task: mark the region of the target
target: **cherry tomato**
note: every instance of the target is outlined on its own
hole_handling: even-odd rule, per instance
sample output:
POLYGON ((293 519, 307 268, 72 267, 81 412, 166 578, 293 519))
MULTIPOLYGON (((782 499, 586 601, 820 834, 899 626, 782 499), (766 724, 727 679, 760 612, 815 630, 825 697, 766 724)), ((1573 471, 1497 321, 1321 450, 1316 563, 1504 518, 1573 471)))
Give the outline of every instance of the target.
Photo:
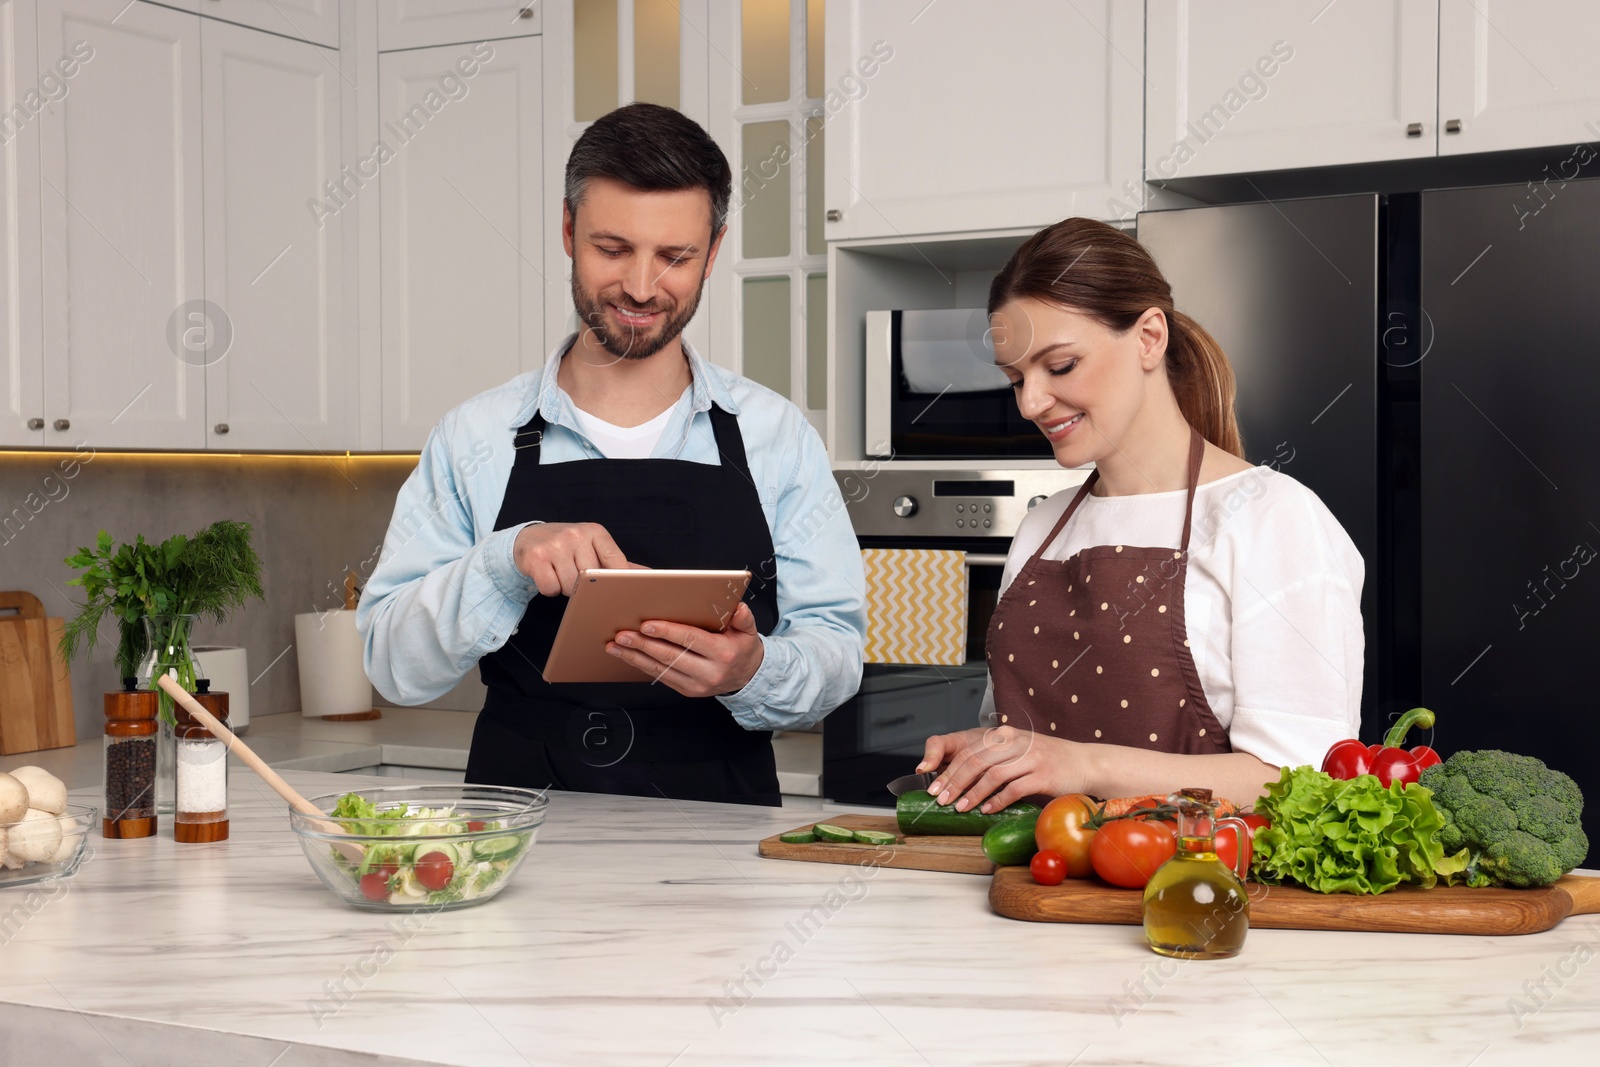
POLYGON ((388 899, 389 893, 388 875, 379 870, 375 870, 360 877, 359 882, 360 891, 365 898, 371 901, 384 901, 388 899))
POLYGON ((1253 855, 1253 841, 1254 829, 1241 817, 1230 817, 1216 821, 1214 837, 1216 852, 1222 863, 1230 868, 1242 880, 1248 876, 1253 855))
POLYGON ((1107 823, 1095 835, 1090 847, 1090 857, 1095 873, 1109 883, 1126 888, 1143 888, 1153 873, 1176 853, 1176 836, 1168 824, 1151 820, 1119 819, 1107 823))
POLYGON ((485 822, 481 820, 472 820, 467 823, 467 828, 469 832, 475 832, 482 831, 485 827, 485 822))
POLYGON ((1088 849, 1096 831, 1084 826, 1085 821, 1096 811, 1093 802, 1084 794, 1070 794, 1052 800, 1041 812, 1035 825, 1035 839, 1040 849, 1056 853, 1065 864, 1065 877, 1086 878, 1093 872, 1088 849))
POLYGON ((1061 884, 1067 876, 1067 868, 1063 857, 1055 851, 1045 850, 1035 853, 1030 863, 1030 871, 1036 883, 1043 885, 1052 886, 1061 884))
POLYGON ((444 854, 439 852, 430 852, 420 857, 415 864, 416 880, 422 887, 431 891, 438 891, 444 889, 452 879, 454 872, 453 862, 444 854))

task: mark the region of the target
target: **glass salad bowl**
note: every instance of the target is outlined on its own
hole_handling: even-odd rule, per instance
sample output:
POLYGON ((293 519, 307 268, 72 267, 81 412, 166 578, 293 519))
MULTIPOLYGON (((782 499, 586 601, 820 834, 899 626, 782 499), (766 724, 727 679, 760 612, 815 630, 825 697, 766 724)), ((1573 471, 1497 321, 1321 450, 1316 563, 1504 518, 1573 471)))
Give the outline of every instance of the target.
POLYGON ((77 870, 89 852, 87 844, 90 829, 97 821, 98 811, 94 806, 67 804, 62 814, 30 819, 23 830, 20 823, 0 830, 8 839, 10 848, 0 848, 0 889, 70 878, 77 870))
POLYGON ((289 809, 290 822, 311 865, 321 882, 342 900, 355 907, 378 911, 434 911, 471 906, 491 899, 503 889, 531 849, 548 806, 548 797, 530 790, 498 786, 445 784, 437 785, 372 788, 309 798, 312 805, 328 815, 320 818, 289 809))

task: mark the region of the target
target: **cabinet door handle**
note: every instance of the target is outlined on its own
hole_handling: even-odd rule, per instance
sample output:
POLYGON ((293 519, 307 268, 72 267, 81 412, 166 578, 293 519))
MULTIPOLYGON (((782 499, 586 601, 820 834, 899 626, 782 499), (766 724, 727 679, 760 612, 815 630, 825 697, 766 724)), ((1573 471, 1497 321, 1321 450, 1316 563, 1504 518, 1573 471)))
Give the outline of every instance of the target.
POLYGON ((53 424, 54 429, 58 431, 66 431, 70 429, 70 420, 63 418, 61 419, 56 419, 53 424))
POLYGON ((224 435, 228 433, 230 428, 228 423, 219 423, 214 426, 214 433, 220 435, 224 435))
POLYGON ((34 431, 43 430, 45 426, 45 419, 36 417, 30 418, 27 422, 27 428, 34 431))
POLYGON ((1456 134, 1460 132, 1462 127, 1462 122, 1458 119, 1451 119, 1446 122, 1444 131, 1448 134, 1456 134))
POLYGON ((517 16, 522 19, 533 19, 534 13, 532 6, 521 8, 517 16))
POLYGON ((1424 126, 1420 123, 1410 123, 1406 129, 1406 137, 1418 137, 1422 136, 1424 126))
POLYGON ((842 212, 838 209, 828 209, 825 214, 826 221, 831 222, 838 222, 842 220, 842 212))

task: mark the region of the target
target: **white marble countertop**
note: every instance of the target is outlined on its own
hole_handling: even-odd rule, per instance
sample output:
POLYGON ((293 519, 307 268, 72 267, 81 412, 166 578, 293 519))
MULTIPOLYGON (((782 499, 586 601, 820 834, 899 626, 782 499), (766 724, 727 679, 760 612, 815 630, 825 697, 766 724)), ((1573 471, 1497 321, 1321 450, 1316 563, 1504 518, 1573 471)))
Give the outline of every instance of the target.
MULTIPOLYGON (((1150 954, 1137 927, 1024 924, 992 915, 983 877, 763 860, 754 853, 758 838, 817 817, 805 811, 557 793, 533 853, 501 896, 480 907, 402 921, 345 907, 317 883, 286 824, 283 805, 247 773, 231 779, 232 840, 181 846, 168 835, 137 841, 90 840, 95 854, 70 882, 0 892, 0 1064, 222 1063, 288 1066, 377 1063, 650 1065, 763 1064, 1356 1064, 1373 1061, 1453 1067, 1589 1061, 1600 1037, 1600 916, 1573 917, 1546 934, 1498 938, 1256 930, 1236 960, 1183 964, 1150 954)), ((290 770, 285 776, 306 794, 395 781, 290 770)))
MULTIPOLYGON (((477 712, 383 707, 381 719, 355 722, 332 722, 291 713, 254 717, 243 739, 274 768, 339 772, 365 769, 384 764, 464 772, 477 712)), ((102 783, 103 772, 101 739, 83 739, 73 747, 0 757, 0 771, 34 763, 46 769, 74 788, 102 783)), ((821 734, 785 733, 774 738, 781 792, 812 797, 820 795, 821 734)), ((237 772, 247 773, 236 758, 231 764, 237 772)))

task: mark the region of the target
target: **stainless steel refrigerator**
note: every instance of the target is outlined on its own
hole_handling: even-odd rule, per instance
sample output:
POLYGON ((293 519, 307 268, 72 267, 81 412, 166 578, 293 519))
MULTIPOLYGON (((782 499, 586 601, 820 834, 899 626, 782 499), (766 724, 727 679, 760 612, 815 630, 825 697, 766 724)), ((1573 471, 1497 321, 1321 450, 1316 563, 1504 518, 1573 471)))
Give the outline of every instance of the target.
POLYGON ((1137 231, 1172 284, 1176 305, 1211 330, 1230 357, 1238 378, 1238 412, 1249 460, 1274 464, 1315 490, 1346 528, 1366 561, 1363 738, 1376 742, 1394 715, 1421 703, 1440 715, 1432 743, 1442 752, 1493 747, 1534 755, 1573 776, 1590 799, 1584 823, 1592 841, 1600 831, 1600 731, 1587 677, 1600 631, 1600 548, 1600 348, 1592 312, 1600 291, 1600 181, 1566 181, 1401 194, 1328 197, 1142 213, 1137 231))

